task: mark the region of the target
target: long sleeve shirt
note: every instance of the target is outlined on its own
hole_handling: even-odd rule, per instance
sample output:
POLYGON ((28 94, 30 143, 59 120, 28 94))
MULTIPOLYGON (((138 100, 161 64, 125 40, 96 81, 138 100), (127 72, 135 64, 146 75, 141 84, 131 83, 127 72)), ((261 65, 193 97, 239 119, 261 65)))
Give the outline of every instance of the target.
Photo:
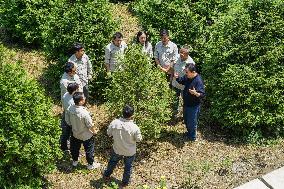
MULTIPOLYGON (((182 61, 180 57, 178 59, 175 65, 174 66, 174 72, 179 73, 177 74, 181 77, 185 75, 185 70, 184 72, 186 64, 191 63, 195 64, 195 63, 191 57, 189 55, 188 58, 184 61, 182 61)), ((185 89, 184 88, 184 85, 180 84, 177 82, 175 76, 172 81, 172 86, 181 90, 185 89)))
POLYGON ((113 149, 115 153, 120 155, 127 156, 133 156, 136 152, 136 142, 138 142, 142 140, 142 136, 139 127, 132 121, 134 120, 128 120, 123 118, 119 118, 111 122, 107 130, 108 135, 113 137, 113 141, 114 141, 113 145, 113 149))
POLYGON ((80 140, 85 141, 89 139, 93 136, 93 134, 90 130, 93 126, 92 118, 86 108, 82 106, 72 105, 71 104, 65 113, 65 120, 68 125, 71 125, 72 129, 73 135, 75 138, 80 140))
POLYGON ((176 62, 178 55, 178 49, 176 44, 170 41, 169 41, 167 45, 163 45, 163 44, 161 41, 156 44, 154 54, 154 58, 159 60, 160 64, 163 68, 167 68, 170 66, 174 66, 172 65, 176 62))
POLYGON ((78 75, 76 74, 73 76, 68 75, 65 71, 61 78, 60 82, 61 96, 61 100, 63 96, 67 91, 67 87, 69 83, 74 83, 74 82, 78 84, 79 86, 79 92, 83 92, 83 87, 80 79, 78 75))
POLYGON ((76 66, 77 70, 77 74, 79 77, 81 81, 83 87, 88 84, 88 80, 92 78, 92 74, 93 74, 92 70, 92 66, 91 62, 89 58, 86 54, 83 54, 82 58, 80 59, 79 59, 73 54, 68 60, 68 62, 73 62, 76 66))
POLYGON ((190 107, 198 105, 201 103, 201 99, 205 96, 205 90, 204 85, 202 79, 198 73, 194 78, 189 79, 186 75, 182 77, 176 78, 177 82, 185 86, 184 90, 183 91, 183 96, 184 106, 190 106, 190 107), (194 88, 199 94, 200 92, 200 96, 198 97, 194 95, 192 95, 189 91, 189 89, 193 89, 194 88))

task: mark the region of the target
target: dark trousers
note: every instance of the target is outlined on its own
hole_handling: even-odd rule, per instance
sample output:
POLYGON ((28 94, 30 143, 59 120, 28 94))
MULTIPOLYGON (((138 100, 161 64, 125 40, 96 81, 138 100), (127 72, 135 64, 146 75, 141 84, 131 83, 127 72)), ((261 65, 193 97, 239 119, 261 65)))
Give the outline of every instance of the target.
POLYGON ((184 122, 186 126, 188 133, 188 138, 191 140, 196 140, 196 132, 197 128, 198 118, 200 111, 200 105, 195 105, 197 106, 184 106, 184 122))
POLYGON ((68 148, 67 141, 70 139, 71 131, 72 130, 71 126, 68 125, 65 120, 65 113, 64 111, 62 115, 61 126, 62 132, 60 138, 60 146, 62 151, 64 151, 68 150, 68 148))
POLYGON ((94 136, 87 140, 83 141, 78 139, 73 136, 71 136, 70 144, 70 148, 71 154, 73 161, 78 161, 79 153, 80 148, 82 143, 83 143, 84 148, 86 155, 86 159, 89 165, 93 164, 94 160, 94 147, 95 143, 94 140, 94 136))
POLYGON ((135 158, 135 155, 131 156, 124 156, 116 154, 112 149, 112 151, 111 156, 109 161, 108 164, 107 168, 104 173, 105 178, 106 177, 109 177, 113 172, 113 171, 117 164, 122 158, 124 162, 124 170, 122 182, 124 184, 129 184, 131 174, 132 170, 132 164, 135 158))
POLYGON ((85 85, 83 88, 83 92, 86 100, 86 104, 88 102, 89 98, 89 90, 88 85, 85 85))

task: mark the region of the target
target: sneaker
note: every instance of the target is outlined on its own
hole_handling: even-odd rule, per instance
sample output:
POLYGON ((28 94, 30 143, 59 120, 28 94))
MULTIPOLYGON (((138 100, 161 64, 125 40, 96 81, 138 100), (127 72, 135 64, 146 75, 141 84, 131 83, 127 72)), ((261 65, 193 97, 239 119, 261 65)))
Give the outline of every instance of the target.
POLYGON ((99 168, 101 164, 100 163, 96 163, 94 162, 91 166, 90 163, 87 167, 88 170, 91 170, 99 168))
POLYGON ((73 167, 76 167, 78 165, 78 161, 73 161, 72 164, 73 167))

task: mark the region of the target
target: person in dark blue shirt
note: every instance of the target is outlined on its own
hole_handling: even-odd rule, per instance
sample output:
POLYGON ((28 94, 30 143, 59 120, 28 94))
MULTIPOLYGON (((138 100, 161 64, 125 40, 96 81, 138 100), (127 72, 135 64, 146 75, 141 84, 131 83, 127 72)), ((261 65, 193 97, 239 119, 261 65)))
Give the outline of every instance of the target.
POLYGON ((196 134, 198 118, 200 110, 201 99, 205 96, 205 91, 203 82, 201 76, 196 72, 196 68, 194 64, 190 63, 185 66, 185 74, 183 77, 179 77, 177 73, 174 73, 177 82, 185 86, 184 90, 183 91, 183 99, 184 105, 183 112, 184 122, 188 131, 187 136, 190 141, 195 141, 196 139, 196 134))

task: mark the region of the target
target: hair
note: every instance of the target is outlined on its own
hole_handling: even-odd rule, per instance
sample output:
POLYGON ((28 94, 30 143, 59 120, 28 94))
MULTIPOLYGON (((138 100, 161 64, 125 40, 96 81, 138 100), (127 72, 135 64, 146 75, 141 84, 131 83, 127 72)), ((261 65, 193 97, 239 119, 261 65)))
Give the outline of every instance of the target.
POLYGON ((160 35, 161 37, 165 35, 168 36, 169 36, 169 31, 167 29, 163 29, 160 31, 160 35))
POLYGON ((149 36, 148 32, 144 31, 139 31, 136 35, 136 42, 139 43, 139 39, 141 35, 145 34, 146 36, 146 44, 148 42, 150 37, 149 36))
POLYGON ((67 87, 67 90, 69 94, 71 94, 79 88, 79 85, 77 83, 73 82, 74 83, 69 83, 67 87))
POLYGON ((83 92, 75 92, 73 96, 73 98, 75 105, 79 105, 79 102, 83 100, 84 99, 84 95, 83 92))
POLYGON ((190 51, 191 48, 190 47, 185 45, 186 46, 183 46, 179 49, 185 49, 186 53, 188 53, 189 55, 190 51))
POLYGON ((75 52, 79 51, 79 50, 84 48, 84 46, 80 43, 76 43, 73 45, 73 48, 74 52, 75 52))
POLYGON ((134 108, 131 106, 127 104, 127 106, 126 104, 124 108, 123 109, 123 113, 122 111, 123 117, 123 118, 127 118, 126 119, 131 117, 134 113, 134 108))
POLYGON ((73 62, 67 62, 65 66, 65 72, 68 73, 72 71, 72 70, 75 66, 73 62))
POLYGON ((117 32, 112 36, 112 40, 115 40, 117 38, 123 38, 123 36, 121 32, 117 32))
POLYGON ((197 70, 195 64, 191 63, 187 63, 189 64, 186 64, 185 69, 186 69, 191 72, 196 72, 197 70))

